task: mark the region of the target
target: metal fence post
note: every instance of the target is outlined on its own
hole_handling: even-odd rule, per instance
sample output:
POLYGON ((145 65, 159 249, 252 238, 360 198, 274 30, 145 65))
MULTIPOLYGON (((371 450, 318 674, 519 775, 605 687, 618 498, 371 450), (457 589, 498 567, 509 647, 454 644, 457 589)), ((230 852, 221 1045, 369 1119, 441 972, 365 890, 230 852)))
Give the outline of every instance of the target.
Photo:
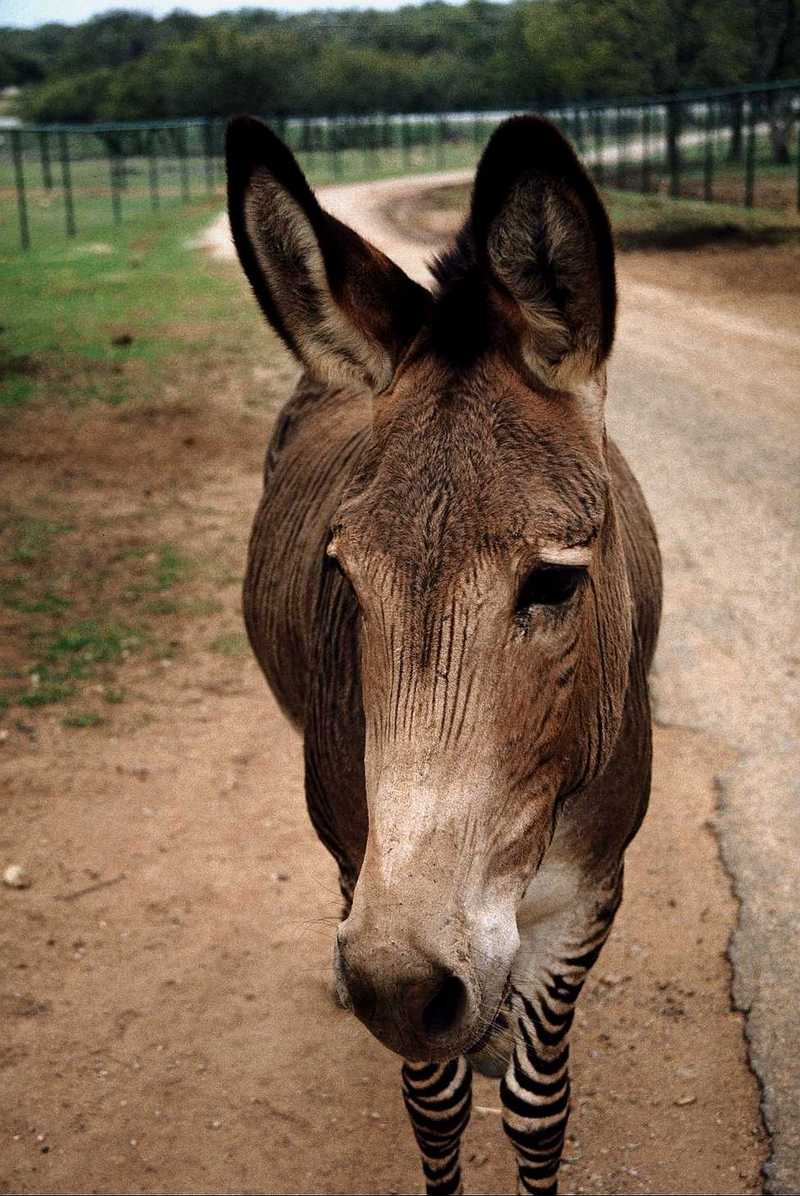
POLYGON ((706 202, 712 202, 713 198, 714 145, 714 108, 712 100, 706 102, 703 177, 703 197, 706 202))
POLYGON ((109 167, 111 190, 112 216, 114 224, 121 223, 122 215, 120 190, 119 186, 118 151, 110 140, 108 143, 109 167))
POLYGON ((184 124, 178 131, 177 144, 179 160, 179 165, 181 185, 181 198, 184 205, 190 201, 190 185, 188 165, 187 143, 186 134, 186 127, 184 124))
POLYGON ((585 149, 584 123, 582 110, 576 105, 573 111, 574 119, 574 137, 579 153, 582 155, 585 149))
POLYGON ((148 176, 151 208, 156 212, 160 206, 158 163, 157 154, 157 134, 155 129, 150 129, 148 140, 148 176))
POLYGON ((436 164, 438 169, 444 169, 445 165, 446 151, 446 146, 445 142, 446 136, 446 119, 440 116, 436 124, 436 164))
POLYGON ((21 132, 17 129, 12 129, 10 134, 14 167, 17 198, 19 229, 21 247, 26 251, 30 246, 30 236, 23 162, 22 141, 21 132))
POLYGON ((339 124, 338 119, 328 126, 328 132, 331 155, 333 177, 337 180, 341 179, 342 175, 342 165, 340 153, 339 136, 339 124))
POLYGON ((48 191, 53 190, 53 180, 48 132, 44 130, 38 134, 43 187, 48 191))
POLYGON ((366 118, 361 117, 358 126, 361 140, 362 160, 362 168, 368 175, 370 167, 369 129, 366 118))
POLYGON ((68 136, 65 131, 61 131, 58 136, 60 156, 63 195, 64 197, 66 232, 68 236, 75 236, 77 232, 74 211, 74 203, 72 187, 71 168, 69 153, 68 136))
POLYGON ((595 170, 598 185, 603 186, 605 181, 604 146, 604 109, 598 108, 595 113, 594 128, 595 154, 596 161, 595 170))
POLYGON ((205 164, 205 168, 206 188, 209 195, 213 194, 215 184, 213 152, 213 128, 211 118, 206 118, 203 125, 203 137, 205 164))
POLYGON ((666 124, 667 156, 669 176, 669 193, 672 198, 678 198, 681 194, 681 152, 680 148, 681 120, 680 101, 671 98, 666 104, 666 124))
POLYGON ((644 194, 649 193, 651 188, 651 164, 650 160, 651 146, 651 108, 645 104, 641 111, 641 189, 644 194))
POLYGON ((797 161, 797 211, 800 212, 800 115, 798 115, 796 133, 797 161))
POLYGON ((754 207, 755 175, 756 123, 756 108, 755 97, 751 95, 748 105, 746 143, 745 152, 745 207, 750 208, 754 207))

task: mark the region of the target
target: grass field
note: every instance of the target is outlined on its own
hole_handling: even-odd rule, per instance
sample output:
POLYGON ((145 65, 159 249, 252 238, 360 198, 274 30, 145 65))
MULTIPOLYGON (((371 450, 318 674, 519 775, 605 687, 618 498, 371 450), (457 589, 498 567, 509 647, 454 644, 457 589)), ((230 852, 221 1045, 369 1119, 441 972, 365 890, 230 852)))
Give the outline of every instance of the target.
POLYGON ((206 354, 220 349, 219 331, 230 311, 235 284, 225 273, 199 270, 197 256, 187 252, 186 243, 219 211, 220 201, 215 198, 136 217, 117 228, 109 221, 95 225, 92 240, 49 236, 25 255, 8 246, 0 254, 0 286, 13 300, 0 335, 0 406, 16 408, 32 400, 51 400, 75 406, 94 398, 113 406, 134 397, 146 398, 163 385, 162 363, 177 352, 206 354))
MULTIPOLYGON (((126 695, 113 679, 125 661, 168 661, 182 638, 179 628, 220 608, 220 592, 237 594, 241 563, 223 542, 211 559, 205 547, 196 551, 177 530, 181 486, 195 469, 213 471, 240 452, 242 463, 256 469, 263 447, 264 407, 273 403, 273 391, 287 390, 294 371, 275 343, 237 272, 186 246, 219 210, 219 200, 203 201, 99 229, 96 242, 55 241, 23 255, 13 251, 0 255, 0 288, 11 297, 0 334, 0 461, 4 479, 0 501, 0 530, 4 547, 0 570, 0 704, 25 709, 73 701, 67 725, 82 728, 107 720, 126 695), (79 703, 87 691, 96 695, 89 709, 79 703)), ((216 651, 229 655, 242 647, 238 621, 215 631, 216 651)))

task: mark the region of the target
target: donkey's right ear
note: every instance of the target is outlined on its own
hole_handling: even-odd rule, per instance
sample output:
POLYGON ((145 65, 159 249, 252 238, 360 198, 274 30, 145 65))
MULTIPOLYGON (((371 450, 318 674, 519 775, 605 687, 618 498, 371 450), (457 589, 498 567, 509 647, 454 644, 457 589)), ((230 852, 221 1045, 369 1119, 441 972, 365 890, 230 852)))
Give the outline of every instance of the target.
POLYGON ((226 141, 229 216, 233 238, 244 270, 268 320, 310 373, 334 383, 355 382, 377 392, 389 384, 401 356, 428 316, 432 299, 428 291, 408 278, 402 270, 348 227, 322 210, 292 153, 264 123, 248 116, 230 121, 226 141))

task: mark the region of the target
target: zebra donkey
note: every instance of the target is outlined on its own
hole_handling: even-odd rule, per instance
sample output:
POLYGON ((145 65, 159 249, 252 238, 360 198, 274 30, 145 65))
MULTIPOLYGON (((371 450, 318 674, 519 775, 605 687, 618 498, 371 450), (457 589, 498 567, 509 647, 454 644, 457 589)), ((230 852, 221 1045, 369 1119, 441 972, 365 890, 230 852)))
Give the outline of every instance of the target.
POLYGON ((276 424, 267 453, 263 494, 252 532, 244 596, 246 622, 254 652, 285 714, 304 734, 307 805, 313 825, 338 865, 346 909, 334 943, 337 994, 379 1040, 402 1057, 402 1086, 429 1193, 462 1192, 458 1145, 470 1114, 471 1068, 501 1077, 502 1122, 516 1154, 520 1192, 555 1192, 569 1109, 568 1038, 577 996, 609 933, 622 893, 623 855, 645 812, 650 786, 651 730, 647 680, 660 614, 660 561, 654 529, 639 486, 605 429, 606 366, 615 326, 614 251, 604 205, 566 139, 545 119, 524 115, 499 125, 479 162, 468 217, 454 243, 434 264, 435 288, 429 291, 320 206, 291 152, 262 122, 243 116, 230 122, 227 141, 229 217, 242 267, 269 321, 305 369, 276 424))

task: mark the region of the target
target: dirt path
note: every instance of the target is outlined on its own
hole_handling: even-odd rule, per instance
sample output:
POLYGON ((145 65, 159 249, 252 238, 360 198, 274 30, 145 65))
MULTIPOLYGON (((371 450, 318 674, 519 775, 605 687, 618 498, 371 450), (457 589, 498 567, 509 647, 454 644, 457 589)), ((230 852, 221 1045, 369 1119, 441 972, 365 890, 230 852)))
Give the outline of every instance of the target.
MULTIPOLYGON (((126 682, 134 697, 113 730, 76 735, 46 713, 14 726, 0 746, 0 859, 26 862, 34 880, 30 890, 2 890, 0 1078, 7 1097, 0 1112, 0 1191, 404 1192, 421 1190, 415 1152, 402 1110, 396 1061, 328 998, 331 935, 339 907, 333 867, 312 833, 303 808, 300 744, 281 719, 250 657, 217 655, 202 647, 238 616, 235 584, 225 591, 224 609, 192 624, 185 656, 163 664, 128 663, 126 682)), ((761 573, 782 594, 776 563, 762 555, 782 500, 778 475, 751 472, 762 453, 779 462, 789 423, 780 399, 790 350, 731 327, 698 394, 685 380, 698 369, 698 340, 712 335, 684 292, 670 289, 670 264, 663 261, 655 284, 644 265, 630 283, 612 392, 615 426, 656 506, 670 580, 667 623, 659 661, 655 780, 651 812, 629 854, 627 894, 614 934, 581 1003, 574 1040, 575 1105, 563 1181, 564 1192, 757 1192, 766 1148, 758 1113, 758 1090, 745 1058, 742 1016, 731 1011, 727 943, 738 914, 712 829, 739 809, 734 791, 770 683, 769 666, 737 697, 750 656, 777 627, 731 574, 731 547, 749 579, 760 547, 761 573), (744 398, 763 361, 773 362, 769 393, 756 414, 744 398), (734 462, 742 426, 754 441, 741 471, 734 462), (744 650, 738 648, 745 613, 751 618, 744 650), (715 403, 714 435, 701 422, 715 403), (724 510, 726 544, 714 543, 724 510)), ((225 450, 211 436, 198 462, 150 517, 205 552, 241 561, 259 486, 259 449, 225 450)), ((496 1085, 480 1079, 465 1147, 469 1191, 511 1191, 512 1160, 499 1126, 496 1085)), ((327 196, 344 218, 368 211, 370 234, 417 273, 421 254, 394 230, 379 237, 380 211, 400 193, 382 184, 327 196)), ((111 478, 90 454, 79 472, 83 502, 108 503, 111 478)), ((114 500, 121 510, 141 503, 142 475, 117 478, 114 500)), ((61 484, 52 462, 27 463, 24 475, 31 490, 61 484)), ((188 416, 174 433, 167 427, 152 431, 168 461, 170 440, 192 432, 188 416)), ((223 394, 215 414, 217 435, 231 422, 223 394)))

